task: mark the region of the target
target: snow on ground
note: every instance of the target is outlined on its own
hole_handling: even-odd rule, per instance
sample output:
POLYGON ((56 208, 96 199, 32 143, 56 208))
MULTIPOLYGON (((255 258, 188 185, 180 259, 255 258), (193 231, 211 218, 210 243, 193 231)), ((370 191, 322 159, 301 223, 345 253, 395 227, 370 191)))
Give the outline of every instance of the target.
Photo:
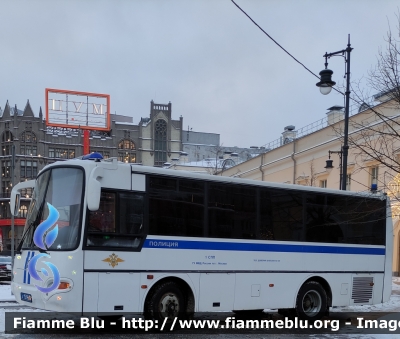
POLYGON ((11 286, 9 285, 0 285, 0 302, 5 301, 15 301, 15 298, 12 294, 11 296, 11 286))
MULTIPOLYGON (((353 306, 340 307, 331 309, 331 312, 400 312, 400 277, 392 277, 392 294, 389 301, 385 303, 375 305, 353 306)), ((11 293, 10 285, 0 285, 0 338, 11 338, 16 335, 10 335, 4 334, 5 326, 5 314, 6 310, 5 306, 10 305, 10 302, 15 301, 15 297, 11 293)), ((355 335, 351 334, 344 335, 326 334, 320 334, 318 335, 309 335, 310 338, 325 338, 329 339, 340 338, 353 338, 374 339, 391 339, 397 336, 395 334, 384 334, 364 335, 360 336, 359 334, 355 335)), ((24 308, 23 306, 19 309, 9 309, 9 311, 16 312, 31 312, 40 311, 30 308, 24 308)))

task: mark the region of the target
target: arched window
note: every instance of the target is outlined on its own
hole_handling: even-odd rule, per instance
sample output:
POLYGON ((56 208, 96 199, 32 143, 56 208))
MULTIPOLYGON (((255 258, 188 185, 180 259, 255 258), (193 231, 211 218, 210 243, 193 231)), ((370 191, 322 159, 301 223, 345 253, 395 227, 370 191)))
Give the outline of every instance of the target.
POLYGON ((136 148, 134 142, 128 139, 124 139, 119 142, 118 147, 118 160, 127 163, 135 163, 136 161, 136 148))
POLYGON ((163 166, 163 165, 167 160, 167 124, 165 120, 160 119, 155 122, 155 130, 154 147, 155 161, 154 165, 157 166, 163 166))
POLYGON ((135 150, 135 145, 132 140, 127 139, 123 139, 125 140, 120 141, 118 145, 118 149, 124 149, 135 150))
POLYGON ((8 131, 8 130, 4 132, 2 136, 2 155, 11 155, 12 153, 13 135, 10 131, 8 131))
POLYGON ((36 143, 37 141, 36 135, 32 132, 30 131, 26 131, 21 134, 21 142, 28 143, 36 143))
POLYGON ((21 134, 20 141, 20 154, 25 155, 31 155, 36 156, 37 154, 37 147, 36 142, 37 144, 37 138, 35 134, 30 131, 26 131, 21 134))

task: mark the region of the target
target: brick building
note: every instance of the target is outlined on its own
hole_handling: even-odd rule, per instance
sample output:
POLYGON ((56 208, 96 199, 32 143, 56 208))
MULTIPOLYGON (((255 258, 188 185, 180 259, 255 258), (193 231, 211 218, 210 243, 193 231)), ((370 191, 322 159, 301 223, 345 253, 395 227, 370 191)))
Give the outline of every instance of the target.
MULTIPOLYGON (((0 221, 0 249, 4 254, 9 253, 11 232, 11 216, 9 206, 9 200, 12 184, 35 178, 39 171, 47 165, 56 161, 75 158, 83 155, 83 131, 78 129, 50 127, 46 125, 41 107, 36 117, 28 100, 23 110, 10 106, 8 101, 3 109, 0 108, 1 164, 0 221), (12 151, 14 147, 15 152, 14 168, 12 168, 12 151)), ((183 117, 173 121, 171 104, 157 104, 151 101, 149 117, 142 118, 138 124, 133 123, 133 117, 111 114, 111 128, 110 132, 90 131, 90 152, 100 152, 104 158, 117 157, 119 161, 134 163, 139 163, 150 166, 160 166, 174 158, 179 157, 182 150, 182 135, 183 117)), ((21 238, 26 216, 32 192, 27 189, 21 202, 20 214, 15 218, 15 238, 17 244, 21 238)))

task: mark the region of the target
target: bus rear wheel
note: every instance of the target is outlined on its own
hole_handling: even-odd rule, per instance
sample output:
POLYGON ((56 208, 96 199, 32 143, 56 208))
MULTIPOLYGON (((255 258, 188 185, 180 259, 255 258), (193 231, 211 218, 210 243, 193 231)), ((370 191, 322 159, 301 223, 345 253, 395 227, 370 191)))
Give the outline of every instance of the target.
POLYGON ((326 314, 327 310, 328 300, 326 292, 322 286, 318 282, 314 281, 309 281, 303 284, 298 293, 296 301, 296 309, 295 307, 296 314, 299 318, 312 321, 320 319, 326 314))
POLYGON ((171 325, 175 318, 182 318, 185 308, 183 295, 178 285, 171 281, 167 281, 157 286, 151 294, 148 299, 145 305, 145 310, 144 314, 146 318, 158 321, 160 327, 164 322, 167 317, 166 324, 171 325))

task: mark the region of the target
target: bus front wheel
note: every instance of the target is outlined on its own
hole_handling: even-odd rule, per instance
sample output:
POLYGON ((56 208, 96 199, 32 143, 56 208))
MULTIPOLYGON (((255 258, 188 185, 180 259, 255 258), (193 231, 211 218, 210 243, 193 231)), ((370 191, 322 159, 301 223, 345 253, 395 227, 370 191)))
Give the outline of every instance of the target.
POLYGON ((295 307, 296 314, 299 318, 309 320, 311 321, 321 319, 325 315, 327 310, 328 300, 326 292, 322 286, 318 282, 314 281, 309 281, 303 284, 298 293, 296 301, 296 309, 295 307))
POLYGON ((181 318, 184 311, 184 298, 182 293, 178 285, 171 281, 168 281, 161 284, 156 287, 149 297, 145 305, 145 318, 156 320, 160 323, 164 323, 164 319, 167 318, 166 323, 171 325, 175 318, 181 318))

